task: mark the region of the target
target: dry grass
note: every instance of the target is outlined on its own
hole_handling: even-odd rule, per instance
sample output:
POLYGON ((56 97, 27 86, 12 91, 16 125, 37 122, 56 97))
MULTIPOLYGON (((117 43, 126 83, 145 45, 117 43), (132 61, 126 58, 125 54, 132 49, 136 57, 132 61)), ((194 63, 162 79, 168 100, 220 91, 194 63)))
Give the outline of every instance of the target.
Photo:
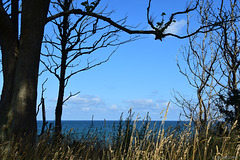
POLYGON ((145 123, 139 128, 136 127, 137 120, 132 121, 132 115, 130 111, 129 117, 125 122, 121 119, 116 129, 116 134, 111 134, 107 140, 103 134, 100 139, 98 134, 90 134, 88 136, 78 139, 71 136, 71 134, 66 134, 57 138, 57 142, 53 140, 53 136, 50 131, 39 137, 37 142, 34 146, 21 142, 21 140, 16 142, 7 142, 0 145, 1 152, 0 153, 0 159, 6 159, 10 160, 14 159, 19 160, 32 159, 57 160, 62 159, 77 160, 81 159, 86 160, 92 159, 93 160, 104 159, 109 160, 138 159, 173 160, 204 160, 213 159, 217 160, 224 159, 230 159, 239 160, 240 152, 239 131, 235 131, 235 124, 230 128, 225 127, 223 133, 219 134, 216 134, 214 129, 210 127, 210 123, 205 133, 200 133, 196 130, 194 130, 190 123, 186 125, 184 130, 180 131, 176 130, 168 131, 164 129, 164 123, 166 118, 166 114, 160 126, 149 127, 150 122, 145 123))

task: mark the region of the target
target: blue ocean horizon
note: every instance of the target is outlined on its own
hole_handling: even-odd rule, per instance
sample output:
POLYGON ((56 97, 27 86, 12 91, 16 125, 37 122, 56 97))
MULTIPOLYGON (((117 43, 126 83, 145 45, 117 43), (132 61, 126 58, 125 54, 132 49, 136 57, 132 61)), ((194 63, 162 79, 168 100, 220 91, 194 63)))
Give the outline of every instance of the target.
MULTIPOLYGON (((107 133, 107 135, 109 135, 117 131, 120 120, 105 120, 107 121, 101 120, 63 120, 62 123, 62 129, 63 133, 69 133, 70 130, 72 134, 77 137, 83 137, 90 133, 90 132, 99 133, 107 133)), ((172 130, 176 129, 177 126, 179 130, 183 130, 190 122, 191 121, 165 121, 162 123, 163 121, 150 121, 149 124, 149 129, 156 130, 162 129, 166 130, 169 128, 172 130)), ((136 121, 136 129, 141 129, 141 127, 143 127, 146 122, 147 121, 136 121)), ((37 126, 38 134, 42 133, 41 132, 43 121, 37 121, 37 126)), ((55 121, 51 120, 50 121, 46 121, 48 122, 45 128, 45 130, 50 128, 50 125, 53 129, 55 121)), ((123 120, 122 123, 124 125, 126 121, 123 120)), ((134 124, 134 121, 130 122, 134 124)))

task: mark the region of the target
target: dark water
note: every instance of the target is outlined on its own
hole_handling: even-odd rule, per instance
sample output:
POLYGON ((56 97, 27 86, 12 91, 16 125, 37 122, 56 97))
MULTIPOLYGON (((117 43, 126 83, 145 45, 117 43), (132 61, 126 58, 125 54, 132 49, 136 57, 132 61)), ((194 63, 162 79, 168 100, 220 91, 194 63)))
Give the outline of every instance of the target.
MULTIPOLYGON (((119 124, 120 121, 99 121, 96 120, 92 121, 62 121, 62 128, 63 132, 67 133, 70 129, 74 135, 79 137, 84 136, 87 134, 96 133, 96 132, 101 133, 105 133, 106 135, 110 135, 110 133, 112 133, 117 132, 117 131, 119 124)), ((190 123, 187 121, 165 121, 163 126, 163 124, 162 121, 151 121, 149 127, 152 130, 159 130, 160 128, 164 128, 166 131, 170 126, 172 131, 174 129, 175 129, 177 126, 180 130, 185 128, 185 125, 187 125, 190 123)), ((140 130, 144 125, 147 122, 139 121, 137 122, 136 123, 136 129, 140 130)), ((42 126, 42 121, 39 121, 37 122, 38 126, 38 134, 40 134, 42 126)), ((49 126, 52 122, 52 127, 54 127, 54 121, 48 121, 47 127, 45 128, 49 128, 49 126)), ((122 121, 123 127, 126 121, 122 121)), ((130 122, 133 123, 135 122, 130 122)))

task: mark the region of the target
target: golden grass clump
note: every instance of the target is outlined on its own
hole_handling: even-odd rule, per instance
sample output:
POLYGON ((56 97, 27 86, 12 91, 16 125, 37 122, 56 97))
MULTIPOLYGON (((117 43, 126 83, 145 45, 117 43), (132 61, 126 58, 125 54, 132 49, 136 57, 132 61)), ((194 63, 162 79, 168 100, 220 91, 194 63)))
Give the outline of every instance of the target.
POLYGON ((72 131, 57 137, 49 130, 39 137, 34 145, 18 140, 19 141, 14 140, 0 144, 0 159, 15 160, 35 159, 52 160, 57 160, 61 159, 68 160, 100 160, 104 159, 109 160, 121 160, 125 159, 138 160, 142 159, 145 160, 197 160, 222 160, 229 159, 240 160, 240 150, 239 131, 235 129, 237 121, 232 127, 223 126, 225 131, 220 134, 216 134, 216 127, 209 123, 207 129, 204 133, 200 132, 191 125, 191 121, 180 130, 171 128, 167 130, 164 127, 167 113, 164 118, 160 126, 155 125, 150 127, 150 119, 143 120, 142 126, 137 127, 138 120, 132 120, 133 115, 130 110, 128 118, 123 122, 122 115, 115 131, 108 136, 104 133, 100 134, 96 130, 81 138, 76 138, 72 136, 72 131))

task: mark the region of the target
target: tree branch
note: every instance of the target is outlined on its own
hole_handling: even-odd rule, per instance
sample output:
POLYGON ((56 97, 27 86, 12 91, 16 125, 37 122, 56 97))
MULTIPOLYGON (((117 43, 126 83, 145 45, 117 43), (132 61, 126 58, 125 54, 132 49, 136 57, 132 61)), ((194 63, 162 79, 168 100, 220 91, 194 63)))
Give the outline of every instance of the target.
POLYGON ((76 71, 65 77, 67 78, 64 79, 68 79, 74 75, 80 72, 85 71, 100 65, 107 62, 110 58, 116 51, 118 48, 116 48, 108 57, 108 58, 103 61, 102 61, 91 66, 90 65, 91 61, 90 64, 88 61, 88 66, 79 70, 76 71))
POLYGON ((188 8, 184 11, 178 12, 173 13, 170 17, 169 21, 164 24, 164 27, 160 28, 155 27, 149 15, 150 10, 150 6, 151 0, 149 0, 149 5, 147 9, 147 16, 149 25, 151 26, 152 30, 132 30, 123 25, 121 25, 114 21, 110 18, 96 13, 91 12, 87 12, 83 11, 80 9, 74 9, 56 14, 49 17, 47 19, 46 23, 47 23, 55 19, 67 14, 80 14, 84 16, 89 16, 94 17, 98 19, 100 19, 121 30, 129 34, 151 34, 156 36, 155 40, 156 39, 163 40, 161 39, 167 36, 172 36, 177 38, 182 39, 189 37, 198 33, 204 33, 209 32, 215 29, 217 29, 216 27, 223 23, 221 22, 215 22, 215 23, 203 26, 201 26, 193 32, 184 36, 177 35, 172 33, 164 33, 165 30, 170 26, 173 21, 175 16, 177 15, 184 14, 188 13, 196 9, 199 4, 198 0, 196 4, 193 8, 188 8), (209 30, 204 30, 207 29, 209 30))
POLYGON ((13 26, 11 22, 11 20, 9 16, 6 12, 2 3, 1 1, 0 6, 0 44, 4 42, 1 41, 4 41, 7 37, 11 37, 8 35, 12 34, 13 26))
POLYGON ((79 91, 73 94, 70 92, 70 94, 63 102, 63 104, 72 97, 77 95, 81 92, 79 91))
POLYGON ((46 23, 47 23, 66 14, 78 14, 85 15, 97 18, 109 23, 110 24, 115 27, 121 30, 130 34, 155 34, 155 31, 153 30, 145 30, 147 31, 139 30, 131 30, 127 28, 124 26, 118 24, 110 18, 106 17, 96 13, 89 12, 85 12, 80 9, 72 9, 74 10, 65 11, 67 12, 62 12, 52 16, 48 17, 46 23))

